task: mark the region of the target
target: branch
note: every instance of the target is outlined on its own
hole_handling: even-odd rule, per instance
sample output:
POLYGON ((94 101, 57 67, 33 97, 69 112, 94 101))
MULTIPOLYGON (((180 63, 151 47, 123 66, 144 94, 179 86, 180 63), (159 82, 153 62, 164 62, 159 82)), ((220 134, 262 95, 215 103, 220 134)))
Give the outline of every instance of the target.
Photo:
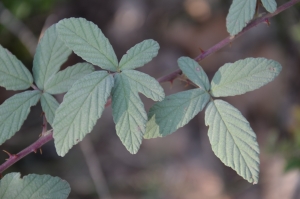
MULTIPOLYGON (((204 59, 208 56, 216 52, 231 43, 240 36, 247 32, 247 31, 260 24, 266 22, 271 18, 286 10, 287 9, 300 2, 300 0, 292 0, 288 2, 279 7, 278 8, 274 13, 270 13, 256 19, 248 24, 241 32, 234 36, 230 36, 226 38, 210 48, 206 51, 198 55, 194 60, 198 61, 198 62, 204 59)), ((164 76, 157 79, 160 83, 171 81, 172 81, 182 74, 182 71, 179 69, 169 74, 164 76)))
MULTIPOLYGON (((279 7, 278 8, 274 13, 270 13, 263 16, 253 21, 246 26, 241 32, 234 36, 230 36, 226 38, 195 58, 195 60, 199 62, 200 61, 224 47, 246 32, 252 28, 257 26, 259 24, 265 22, 271 18, 272 17, 280 13, 296 4, 300 2, 300 0, 290 0, 290 1, 286 3, 279 7)), ((0 174, 5 170, 18 161, 24 157, 32 152, 36 151, 42 146, 53 139, 53 133, 51 129, 50 131, 41 137, 35 142, 17 154, 15 155, 10 155, 9 159, 4 163, 0 166, 0 174)), ((182 72, 181 70, 177 70, 167 75, 161 77, 156 80, 161 83, 171 81, 177 78, 182 72)), ((110 105, 112 100, 108 100, 106 107, 110 105)))

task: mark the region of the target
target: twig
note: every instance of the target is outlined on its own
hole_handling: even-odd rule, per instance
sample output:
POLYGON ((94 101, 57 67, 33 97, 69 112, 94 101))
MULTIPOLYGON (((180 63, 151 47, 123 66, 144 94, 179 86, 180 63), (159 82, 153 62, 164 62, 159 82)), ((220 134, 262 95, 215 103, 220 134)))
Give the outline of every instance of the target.
MULTIPOLYGON (((268 19, 278 14, 287 9, 300 2, 300 0, 292 0, 288 2, 279 7, 274 13, 266 14, 266 15, 259 18, 248 24, 242 31, 242 32, 233 37, 228 37, 206 51, 195 58, 196 61, 200 61, 202 60, 211 54, 215 53, 217 51, 230 43, 238 37, 242 35, 247 31, 261 23, 265 22, 268 19)), ((16 157, 8 159, 6 162, 1 165, 0 166, 0 174, 5 170, 18 161, 30 153, 37 150, 38 149, 45 144, 53 139, 52 132, 51 130, 51 132, 44 136, 40 138, 35 142, 17 154, 16 157)), ((171 81, 175 78, 181 74, 181 70, 177 70, 156 80, 160 82, 161 83, 171 81)), ((111 101, 107 101, 106 107, 110 105, 111 101)))
POLYGON ((99 198, 104 199, 111 199, 111 197, 102 169, 101 164, 98 158, 94 149, 93 144, 89 136, 89 135, 84 138, 84 140, 79 143, 81 149, 83 153, 83 155, 86 161, 90 174, 91 177, 94 183, 99 198))

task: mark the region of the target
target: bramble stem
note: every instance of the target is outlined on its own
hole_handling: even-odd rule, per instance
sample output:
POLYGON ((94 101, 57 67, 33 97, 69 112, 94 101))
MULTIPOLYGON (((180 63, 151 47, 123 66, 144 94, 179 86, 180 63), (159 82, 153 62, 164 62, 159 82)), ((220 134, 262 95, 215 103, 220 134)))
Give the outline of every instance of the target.
MULTIPOLYGON (((274 13, 270 13, 256 19, 247 25, 241 32, 234 36, 230 36, 221 41, 203 53, 202 53, 195 58, 195 60, 199 62, 208 56, 212 54, 229 44, 237 38, 242 35, 246 32, 254 27, 258 26, 257 25, 267 21, 267 20, 300 2, 300 0, 290 0, 290 1, 280 6, 274 13)), ((0 174, 15 163, 32 152, 35 152, 45 144, 53 139, 53 134, 52 130, 49 131, 43 135, 35 142, 17 154, 9 158, 6 162, 1 165, 0 166, 0 174)), ((178 77, 183 72, 179 69, 167 75, 161 77, 156 80, 161 83, 165 82, 172 81, 178 77)), ((105 106, 110 106, 111 102, 110 98, 105 106)))
MULTIPOLYGON (((267 22, 267 20, 277 15, 287 9, 300 2, 300 0, 292 0, 280 6, 274 13, 270 13, 256 19, 248 24, 241 32, 234 36, 230 36, 226 38, 210 48, 206 51, 205 52, 200 54, 195 58, 194 59, 199 62, 208 56, 212 54, 226 46, 236 39, 240 36, 247 32, 249 30, 258 25, 262 23, 267 22)), ((178 77, 183 72, 179 69, 169 74, 164 76, 157 79, 160 83, 171 81, 172 81, 178 77)))

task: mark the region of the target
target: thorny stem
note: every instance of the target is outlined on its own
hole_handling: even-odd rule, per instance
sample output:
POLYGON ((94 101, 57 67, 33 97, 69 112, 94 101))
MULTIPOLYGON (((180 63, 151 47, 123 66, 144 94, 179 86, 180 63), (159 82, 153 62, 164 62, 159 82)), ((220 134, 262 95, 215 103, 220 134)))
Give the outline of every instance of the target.
MULTIPOLYGON (((212 54, 229 44, 237 38, 242 35, 246 32, 254 27, 258 26, 257 25, 267 21, 271 18, 287 9, 300 2, 300 0, 290 0, 290 1, 286 3, 279 7, 278 8, 274 13, 270 13, 263 16, 257 19, 256 19, 247 25, 241 32, 234 36, 230 36, 221 41, 206 51, 202 53, 195 58, 195 60, 199 62, 208 56, 212 54)), ((15 163, 24 157, 33 152, 35 152, 45 144, 53 139, 53 134, 52 130, 50 130, 39 138, 39 139, 29 146, 17 154, 11 156, 6 162, 1 165, 0 166, 0 174, 15 163)), ((182 71, 179 69, 167 75, 161 77, 156 80, 161 83, 165 82, 172 81, 182 74, 182 71)), ((108 100, 107 104, 104 106, 110 106, 112 100, 108 100)), ((34 85, 31 86, 35 89, 37 89, 33 87, 34 85)))

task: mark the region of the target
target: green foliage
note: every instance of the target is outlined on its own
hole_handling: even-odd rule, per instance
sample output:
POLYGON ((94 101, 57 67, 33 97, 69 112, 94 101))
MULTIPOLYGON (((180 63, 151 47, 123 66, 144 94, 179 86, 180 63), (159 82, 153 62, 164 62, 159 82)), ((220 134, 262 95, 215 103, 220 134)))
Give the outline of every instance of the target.
POLYGON ((118 61, 113 49, 108 39, 104 35, 100 29, 93 23, 82 18, 70 18, 62 20, 57 24, 57 28, 59 36, 65 43, 68 47, 74 51, 74 53, 81 57, 85 60, 104 69, 112 71, 117 71, 118 67, 118 61))
POLYGON ((277 7, 277 5, 276 0, 261 0, 261 1, 263 5, 266 9, 268 12, 272 13, 276 11, 277 7))
POLYGON ((41 175, 31 174, 23 177, 23 179, 19 178, 21 177, 20 173, 11 173, 4 176, 0 181, 0 198, 3 199, 55 199, 67 199, 70 192, 70 188, 69 184, 65 181, 57 177, 53 177, 48 175, 41 175))
POLYGON ((224 101, 220 100, 215 100, 210 102, 205 112, 205 121, 206 125, 209 125, 209 129, 208 134, 212 148, 217 157, 226 165, 234 169, 240 175, 251 183, 255 184, 258 182, 259 174, 259 151, 258 144, 256 140, 256 136, 248 122, 236 108, 224 101))
POLYGON ((39 100, 41 96, 41 92, 39 91, 25 91, 25 92, 17 94, 12 97, 8 99, 2 104, 0 106, 0 145, 13 136, 21 127, 28 115, 30 111, 31 106, 32 106, 36 105, 39 100))
POLYGON ((243 60, 240 60, 234 63, 228 63, 221 67, 216 73, 212 80, 211 92, 212 96, 217 97, 233 96, 246 93, 246 92, 255 90, 268 83, 272 81, 281 71, 281 66, 277 61, 270 60, 263 58, 248 58, 243 60))
POLYGON ((227 30, 232 36, 237 34, 246 26, 249 21, 251 21, 255 13, 257 0, 233 0, 228 15, 226 19, 226 22, 227 30))
POLYGON ((33 74, 35 82, 39 89, 43 90, 47 85, 49 79, 58 72, 61 66, 68 58, 72 51, 67 48, 64 44, 58 37, 56 33, 56 27, 57 26, 53 25, 46 30, 37 47, 36 52, 33 63, 33 74))
POLYGON ((72 146, 76 144, 83 139, 86 134, 90 132, 96 123, 96 122, 101 116, 105 106, 107 99, 110 95, 111 90, 114 84, 112 75, 110 75, 105 71, 96 71, 84 77, 76 82, 65 96, 63 101, 57 110, 53 125, 56 151, 60 156, 64 156, 69 150, 72 146))
POLYGON ((26 67, 13 55, 6 49, 4 48, 0 45, 0 86, 4 87, 8 90, 24 90, 30 87, 30 86, 33 82, 33 80, 32 76, 26 67))
POLYGON ((48 80, 46 85, 45 88, 45 92, 52 94, 58 94, 62 93, 67 92, 76 81, 81 78, 88 74, 92 73, 94 71, 94 67, 91 64, 87 63, 78 63, 73 66, 69 67, 66 69, 57 73, 57 74, 48 80))

